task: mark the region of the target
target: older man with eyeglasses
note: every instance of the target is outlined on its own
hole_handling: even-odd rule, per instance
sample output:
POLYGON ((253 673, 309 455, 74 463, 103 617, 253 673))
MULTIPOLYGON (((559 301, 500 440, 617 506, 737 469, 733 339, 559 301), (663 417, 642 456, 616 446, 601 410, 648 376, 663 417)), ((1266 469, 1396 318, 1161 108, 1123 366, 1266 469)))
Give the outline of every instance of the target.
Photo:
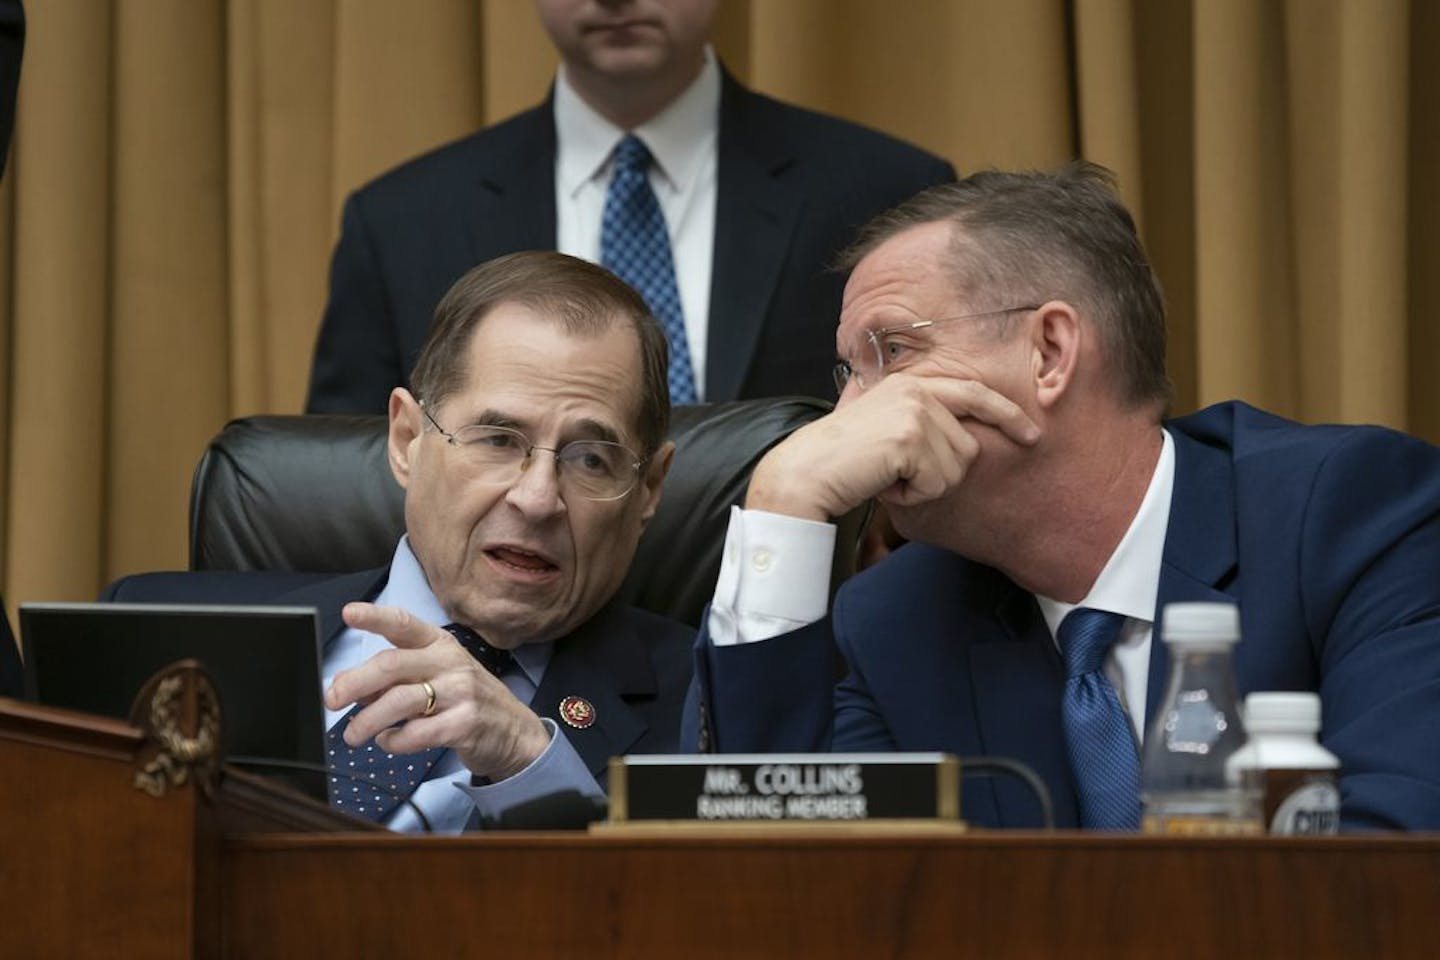
MULTIPOLYGON (((605 269, 558 253, 532 252, 506 256, 470 270, 444 296, 407 388, 395 387, 389 401, 388 464, 405 492, 405 532, 387 569, 322 580, 269 600, 341 612, 322 656, 332 805, 400 831, 457 832, 471 823, 503 822, 528 806, 544 825, 586 813, 604 794, 604 767, 612 754, 674 751, 689 674, 688 627, 612 601, 632 562, 643 529, 656 510, 675 447, 665 439, 670 415, 665 336, 638 294, 605 269)), ((124 581, 111 595, 124 599, 157 599, 126 592, 124 581)))
MULTIPOLYGON (((641 613, 606 609, 627 571, 646 521, 655 513, 673 447, 664 441, 668 417, 664 337, 640 297, 607 272, 564 255, 531 253, 502 258, 471 271, 446 294, 407 388, 394 389, 389 403, 391 468, 406 491, 406 536, 398 548, 388 583, 372 603, 345 607, 348 631, 328 652, 326 707, 335 716, 363 704, 349 719, 342 741, 353 750, 373 742, 388 755, 416 755, 440 746, 451 748, 442 761, 484 812, 521 782, 539 781, 546 768, 565 768, 557 780, 595 796, 600 789, 552 720, 543 720, 528 704, 563 655, 602 656, 594 641, 576 643, 577 634, 604 634, 612 643, 629 636, 641 613), (498 667, 480 649, 499 650, 498 667), (602 612, 618 622, 597 625, 602 612), (456 623, 452 635, 435 624, 456 623)), ((592 725, 595 695, 578 696, 594 679, 559 704, 559 724, 578 731, 592 725)), ((676 725, 655 723, 650 736, 673 741, 676 725)), ((672 625, 646 616, 648 632, 666 634, 672 625)), ((350 804, 342 788, 335 802, 350 804)))
MULTIPOLYGON (((1374 427, 1302 426, 1231 401, 1169 421, 1163 298, 1130 217, 1101 169, 1078 163, 1056 173, 987 172, 923 193, 874 221, 855 246, 837 334, 839 405, 773 448, 755 468, 743 511, 736 511, 696 667, 697 704, 683 741, 719 751, 904 750, 998 755, 1025 761, 1048 786, 1060 826, 1134 830, 1139 819, 1137 748, 1160 701, 1169 660, 1156 630, 1162 606, 1175 600, 1237 603, 1244 637, 1234 656, 1241 690, 1316 690, 1323 701, 1322 742, 1342 760, 1342 824, 1349 829, 1440 827, 1440 576, 1440 451, 1418 440, 1374 427), (845 584, 827 608, 832 520, 874 496, 911 543, 845 584), (833 658, 837 643, 848 674, 836 685, 833 658)), ((962 806, 968 820, 986 826, 1036 826, 1039 810, 1023 784, 967 781, 962 806)))

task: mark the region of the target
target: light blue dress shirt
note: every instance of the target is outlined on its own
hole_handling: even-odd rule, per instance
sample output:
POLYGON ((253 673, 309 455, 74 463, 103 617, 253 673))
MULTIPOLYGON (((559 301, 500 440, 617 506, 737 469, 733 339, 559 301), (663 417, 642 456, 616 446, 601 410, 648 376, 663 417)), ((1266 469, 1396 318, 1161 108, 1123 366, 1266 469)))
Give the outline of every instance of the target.
MULTIPOLYGON (((546 750, 521 772, 502 781, 472 787, 471 774, 453 751, 446 751, 409 799, 424 812, 435 833, 454 834, 461 832, 477 809, 483 821, 500 817, 507 810, 545 795, 571 790, 588 797, 604 798, 604 793, 577 753, 552 720, 541 718, 552 740, 546 750)), ((431 589, 409 545, 408 536, 401 539, 393 555, 388 581, 373 602, 404 609, 420 620, 439 626, 451 622, 431 589)), ((322 665, 322 687, 327 690, 337 673, 359 665, 376 654, 393 646, 385 637, 347 627, 325 649, 322 665)), ((529 704, 541 684, 553 650, 553 643, 525 644, 513 651, 515 662, 500 678, 521 703, 529 704)), ((400 832, 422 832, 422 824, 411 806, 402 803, 384 822, 389 829, 400 832)), ((326 710, 327 731, 351 710, 351 704, 337 710, 326 710)))

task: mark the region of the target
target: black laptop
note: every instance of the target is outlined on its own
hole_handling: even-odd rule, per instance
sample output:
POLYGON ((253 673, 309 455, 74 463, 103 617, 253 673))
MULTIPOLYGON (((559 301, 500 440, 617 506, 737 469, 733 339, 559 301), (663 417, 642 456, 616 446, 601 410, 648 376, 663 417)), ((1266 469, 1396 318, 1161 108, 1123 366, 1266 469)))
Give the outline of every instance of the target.
POLYGON ((223 759, 252 771, 281 779, 320 799, 326 798, 324 773, 298 773, 286 764, 297 763, 324 768, 324 716, 321 702, 320 653, 317 613, 307 607, 212 606, 98 603, 24 604, 19 608, 27 700, 125 719, 137 692, 156 671, 179 659, 194 658, 202 663, 218 689, 222 712, 223 759))

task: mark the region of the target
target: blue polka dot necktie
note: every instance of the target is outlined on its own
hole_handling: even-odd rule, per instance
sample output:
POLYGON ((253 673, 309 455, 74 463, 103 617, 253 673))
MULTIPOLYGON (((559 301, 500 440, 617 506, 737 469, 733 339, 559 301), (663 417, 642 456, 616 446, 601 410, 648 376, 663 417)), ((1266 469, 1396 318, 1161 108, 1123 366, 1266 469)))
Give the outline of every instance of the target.
MULTIPOLYGON (((378 746, 373 738, 353 749, 345 743, 342 735, 350 720, 363 706, 357 705, 329 729, 327 736, 327 757, 332 773, 329 779, 329 794, 332 805, 355 815, 380 823, 420 785, 448 748, 443 746, 412 754, 390 754, 378 746)), ((498 678, 514 660, 509 652, 492 647, 471 630, 459 624, 449 624, 444 627, 488 670, 498 678)))
POLYGON ((697 395, 668 233, 658 202, 647 176, 652 156, 642 141, 632 134, 621 139, 613 154, 614 171, 604 206, 601 233, 601 263, 640 293, 662 327, 669 344, 668 382, 672 403, 696 403, 697 395))
POLYGON ((1100 670, 1126 619, 1119 614, 1079 607, 1066 616, 1059 627, 1058 636, 1067 675, 1061 707, 1063 733, 1079 802, 1081 827, 1105 830, 1134 830, 1139 827, 1140 804, 1139 758, 1131 726, 1114 688, 1100 670))

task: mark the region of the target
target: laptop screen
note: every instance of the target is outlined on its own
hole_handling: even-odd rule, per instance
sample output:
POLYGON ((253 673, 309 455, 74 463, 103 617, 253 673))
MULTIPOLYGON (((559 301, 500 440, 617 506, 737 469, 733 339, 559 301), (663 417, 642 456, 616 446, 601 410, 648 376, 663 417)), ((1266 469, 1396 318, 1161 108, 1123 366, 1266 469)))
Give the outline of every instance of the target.
POLYGON ((324 731, 321 699, 318 618, 313 607, 206 606, 100 603, 66 604, 23 604, 20 610, 26 697, 38 703, 126 719, 135 696, 154 673, 177 660, 191 657, 201 662, 217 688, 221 704, 223 758, 262 774, 276 776, 320 799, 326 798, 324 773, 296 774, 266 767, 261 761, 296 761, 323 767, 324 731))

